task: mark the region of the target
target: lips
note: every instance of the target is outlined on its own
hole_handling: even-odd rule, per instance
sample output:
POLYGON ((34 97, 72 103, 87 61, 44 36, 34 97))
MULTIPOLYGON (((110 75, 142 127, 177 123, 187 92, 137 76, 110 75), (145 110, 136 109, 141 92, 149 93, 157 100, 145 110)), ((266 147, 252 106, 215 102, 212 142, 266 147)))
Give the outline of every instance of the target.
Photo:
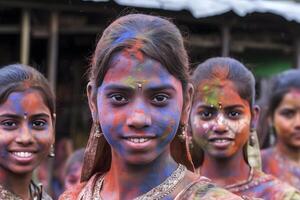
POLYGON ((124 140, 126 145, 130 148, 138 150, 147 149, 154 145, 153 140, 154 142, 155 136, 149 135, 130 135, 132 136, 128 136, 121 138, 124 140))
POLYGON ((10 153, 15 160, 20 163, 27 164, 33 160, 34 158, 35 151, 29 150, 12 150, 14 151, 10 151, 10 153))
POLYGON ((214 147, 223 149, 226 148, 231 145, 232 142, 234 141, 233 138, 227 137, 212 137, 208 139, 209 143, 214 146, 214 147))
POLYGON ((133 143, 142 143, 146 142, 150 140, 150 138, 127 138, 125 139, 133 143))

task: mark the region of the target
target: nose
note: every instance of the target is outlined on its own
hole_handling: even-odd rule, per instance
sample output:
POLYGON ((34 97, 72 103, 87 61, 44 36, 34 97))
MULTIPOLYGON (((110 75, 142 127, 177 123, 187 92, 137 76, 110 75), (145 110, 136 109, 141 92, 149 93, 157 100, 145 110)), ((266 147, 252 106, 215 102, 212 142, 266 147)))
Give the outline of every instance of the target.
POLYGON ((147 127, 151 125, 151 119, 150 115, 147 111, 139 110, 135 110, 130 116, 127 120, 127 125, 130 127, 139 129, 147 127))
POLYGON ((223 114, 219 113, 216 118, 215 121, 213 128, 213 130, 215 133, 222 134, 227 132, 228 130, 228 126, 224 117, 223 114))
POLYGON ((33 142, 33 136, 29 127, 25 125, 24 124, 20 130, 19 134, 16 139, 16 142, 20 144, 27 145, 32 144, 33 142))

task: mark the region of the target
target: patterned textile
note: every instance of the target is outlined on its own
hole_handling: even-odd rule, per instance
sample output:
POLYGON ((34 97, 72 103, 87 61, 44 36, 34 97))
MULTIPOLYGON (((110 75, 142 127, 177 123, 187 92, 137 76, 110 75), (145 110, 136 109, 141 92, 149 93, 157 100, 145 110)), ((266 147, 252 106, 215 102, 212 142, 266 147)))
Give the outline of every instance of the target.
POLYGON ((293 200, 298 199, 300 200, 300 192, 295 188, 286 183, 283 182, 271 175, 263 173, 262 171, 258 170, 254 170, 253 176, 250 181, 243 184, 235 184, 238 186, 227 188, 227 189, 232 192, 240 196, 244 195, 250 197, 261 198, 265 200, 293 200))
MULTIPOLYGON (((32 196, 31 200, 52 200, 52 199, 45 191, 39 192, 37 192, 38 188, 37 187, 33 182, 31 182, 30 187, 30 192, 32 195, 32 196)), ((23 200, 22 198, 10 191, 6 189, 1 185, 0 186, 0 199, 3 200, 23 200)))
MULTIPOLYGON (((210 182, 210 180, 204 177, 200 177, 197 181, 193 182, 189 185, 176 196, 175 200, 218 200, 241 200, 242 198, 235 195, 228 191, 221 188, 217 187, 210 182)), ((88 182, 82 183, 71 189, 62 194, 59 200, 86 200, 91 199, 98 200, 100 199, 95 199, 92 195, 94 192, 95 186, 98 180, 102 176, 99 174, 95 174, 88 182)))

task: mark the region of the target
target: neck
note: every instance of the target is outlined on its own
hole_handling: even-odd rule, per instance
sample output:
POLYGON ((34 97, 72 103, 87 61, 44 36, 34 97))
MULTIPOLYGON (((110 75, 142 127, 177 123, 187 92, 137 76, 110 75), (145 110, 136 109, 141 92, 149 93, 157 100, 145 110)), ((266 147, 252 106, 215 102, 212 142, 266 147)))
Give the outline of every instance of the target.
POLYGON ((10 171, 0 168, 0 184, 6 189, 15 194, 23 199, 30 199, 30 192, 29 190, 32 173, 20 174, 16 174, 10 171))
POLYGON ((157 186, 163 182, 167 178, 168 178, 177 167, 178 165, 173 159, 169 152, 165 152, 152 162, 146 164, 140 165, 134 165, 125 163, 123 159, 116 155, 116 153, 112 152, 112 163, 110 169, 105 176, 104 180, 104 184, 101 192, 101 196, 105 199, 132 199, 137 197, 149 191, 157 186))
POLYGON ((201 175, 205 176, 209 178, 214 182, 221 186, 224 186, 236 183, 245 180, 247 180, 250 172, 250 168, 248 164, 246 162, 244 158, 242 150, 235 155, 231 157, 221 158, 216 158, 209 155, 205 154, 203 163, 201 167, 200 168, 201 175))
POLYGON ((300 148, 296 148, 288 146, 287 145, 282 143, 283 142, 278 141, 275 148, 276 148, 281 155, 290 160, 291 160, 296 163, 300 164, 300 148))

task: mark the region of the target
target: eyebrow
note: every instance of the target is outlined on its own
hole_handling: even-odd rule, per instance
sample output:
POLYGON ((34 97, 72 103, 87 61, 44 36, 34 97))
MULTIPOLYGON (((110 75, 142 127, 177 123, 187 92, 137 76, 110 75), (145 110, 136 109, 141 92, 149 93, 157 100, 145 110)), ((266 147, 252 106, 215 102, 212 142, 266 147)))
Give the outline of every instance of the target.
MULTIPOLYGON (((212 108, 209 104, 203 103, 204 104, 201 104, 197 107, 207 108, 214 109, 219 107, 214 105, 213 106, 212 108)), ((243 106, 241 105, 229 105, 231 106, 227 106, 223 109, 230 109, 239 108, 243 108, 243 106)))
MULTIPOLYGON (((152 85, 145 87, 142 88, 144 89, 153 91, 170 90, 174 90, 175 92, 175 89, 173 85, 169 84, 162 84, 158 85, 152 85)), ((121 90, 130 91, 135 90, 135 88, 128 86, 117 84, 111 84, 104 87, 105 90, 121 90)))
MULTIPOLYGON (((5 118, 3 117, 10 118, 15 118, 22 119, 24 116, 16 114, 11 114, 7 113, 7 114, 0 115, 0 117, 1 117, 5 118)), ((39 114, 34 114, 29 116, 29 118, 39 118, 41 117, 50 118, 50 116, 48 114, 44 113, 37 113, 39 114)))

